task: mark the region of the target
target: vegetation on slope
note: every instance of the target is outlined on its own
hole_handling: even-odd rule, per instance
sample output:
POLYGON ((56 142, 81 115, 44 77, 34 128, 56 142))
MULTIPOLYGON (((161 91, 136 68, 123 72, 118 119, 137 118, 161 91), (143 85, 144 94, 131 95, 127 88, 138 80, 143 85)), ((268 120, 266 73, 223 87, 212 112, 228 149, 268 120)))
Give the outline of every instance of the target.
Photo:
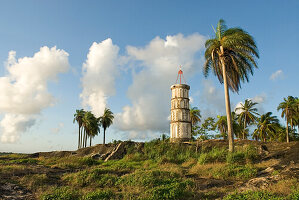
MULTIPOLYGON (((196 143, 182 144, 173 144, 164 138, 164 140, 155 140, 143 144, 130 142, 126 142, 126 150, 122 159, 105 161, 92 159, 91 154, 83 155, 83 149, 73 152, 58 152, 40 153, 39 156, 13 154, 0 156, 0 168, 1 182, 15 184, 32 194, 32 199, 42 199, 46 200, 53 199, 131 199, 213 199, 217 198, 232 199, 298 199, 298 178, 295 173, 289 172, 280 163, 284 160, 288 160, 289 166, 298 164, 299 159, 295 156, 287 158, 292 152, 285 151, 298 150, 298 142, 262 144, 258 142, 241 140, 236 142, 235 152, 231 153, 227 148, 227 142, 222 140, 213 140, 201 142, 198 146, 196 143), (253 189, 247 185, 254 180, 264 177, 263 172, 269 180, 274 177, 276 181, 269 182, 268 186, 260 190, 253 189), (261 145, 268 149, 267 155, 260 150, 261 145), (274 167, 272 171, 266 172, 270 166, 274 167)), ((91 148, 97 149, 98 146, 87 148, 85 152, 91 152, 91 148)))

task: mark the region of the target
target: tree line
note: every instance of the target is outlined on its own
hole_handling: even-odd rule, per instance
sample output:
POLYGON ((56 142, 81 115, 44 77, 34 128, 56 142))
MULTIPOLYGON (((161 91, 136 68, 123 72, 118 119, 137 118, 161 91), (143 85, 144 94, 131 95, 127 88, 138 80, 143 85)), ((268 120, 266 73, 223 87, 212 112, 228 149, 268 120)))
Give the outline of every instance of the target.
MULTIPOLYGON (((286 125, 284 126, 280 124, 278 118, 271 113, 273 112, 268 112, 264 114, 259 114, 256 107, 257 103, 249 99, 247 99, 236 108, 234 112, 231 113, 232 119, 232 127, 235 137, 241 139, 247 139, 250 137, 255 140, 259 140, 264 142, 269 141, 289 142, 291 140, 299 140, 298 129, 299 131, 299 101, 298 97, 289 96, 277 106, 277 110, 281 112, 281 116, 286 120, 286 125), (255 126, 254 130, 251 134, 248 127, 255 126), (297 132, 295 131, 297 126, 297 132)), ((192 135, 201 139, 218 138, 228 139, 228 129, 227 116, 217 116, 217 118, 209 117, 204 120, 200 126, 201 118, 200 111, 197 107, 190 107, 190 113, 192 128, 192 135)))
POLYGON ((73 123, 77 122, 78 126, 78 149, 81 148, 87 147, 87 143, 89 138, 90 147, 92 144, 92 140, 94 137, 100 133, 100 127, 102 127, 104 131, 103 136, 103 144, 105 144, 105 140, 106 130, 108 128, 112 125, 114 117, 113 113, 110 109, 106 108, 105 109, 103 115, 97 118, 91 111, 85 111, 84 109, 76 110, 76 112, 74 115, 73 123))

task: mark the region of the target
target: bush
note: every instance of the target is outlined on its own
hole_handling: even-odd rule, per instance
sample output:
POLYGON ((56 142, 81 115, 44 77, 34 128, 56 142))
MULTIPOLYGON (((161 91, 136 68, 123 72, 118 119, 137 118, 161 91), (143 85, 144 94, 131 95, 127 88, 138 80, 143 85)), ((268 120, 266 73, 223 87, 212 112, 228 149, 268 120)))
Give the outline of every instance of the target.
POLYGON ((248 191, 246 192, 240 193, 236 193, 228 195, 223 198, 225 200, 284 200, 285 198, 278 195, 273 194, 265 191, 248 191))
POLYGON ((93 159, 90 157, 85 157, 78 159, 78 161, 79 165, 83 165, 90 166, 98 164, 98 161, 93 159))
POLYGON ((162 141, 158 139, 145 143, 144 148, 144 154, 147 159, 152 159, 158 162, 170 162, 180 164, 191 158, 195 158, 197 157, 197 153, 195 153, 195 147, 191 145, 182 144, 178 143, 169 143, 168 140, 162 141))
POLYGON ((249 145, 245 150, 245 156, 247 163, 251 163, 259 159, 260 155, 259 156, 258 151, 256 147, 252 145, 249 145))
POLYGON ((59 187, 61 188, 56 188, 51 192, 47 194, 46 194, 41 198, 44 200, 78 200, 80 199, 80 195, 78 191, 74 189, 72 189, 68 187, 59 187))
POLYGON ((287 199, 292 200, 299 200, 299 190, 296 190, 294 191, 289 195, 287 199))
POLYGON ((240 164, 244 164, 246 160, 245 159, 245 153, 243 152, 238 151, 234 152, 231 152, 227 154, 226 159, 227 163, 232 164, 236 164, 236 163, 240 164))
POLYGON ((226 149, 220 148, 222 149, 216 148, 214 148, 210 151, 205 153, 201 153, 199 158, 198 161, 200 164, 204 164, 216 162, 224 162, 227 153, 226 149))
POLYGON ((246 180, 255 176, 256 176, 258 170, 251 165, 227 165, 226 167, 218 169, 218 171, 214 171, 213 176, 216 178, 221 178, 226 179, 231 178, 243 180, 246 180))
POLYGON ((84 196, 82 199, 83 200, 102 200, 115 199, 116 196, 114 192, 110 190, 98 190, 93 192, 92 192, 85 195, 84 196))
POLYGON ((114 186, 116 182, 118 179, 117 175, 113 174, 109 174, 109 171, 104 170, 100 169, 95 169, 91 170, 84 170, 79 172, 66 175, 63 179, 70 183, 71 185, 75 186, 84 187, 88 185, 94 185, 99 187, 110 186, 114 186))
POLYGON ((140 199, 182 199, 183 195, 184 197, 188 194, 186 188, 194 183, 190 181, 180 178, 179 174, 174 173, 165 171, 151 170, 147 171, 137 171, 133 173, 124 176, 118 181, 117 185, 124 187, 136 187, 141 191, 145 191, 141 195, 140 199))
POLYGON ((38 162, 38 160, 36 159, 31 158, 28 158, 24 159, 18 159, 10 161, 10 163, 17 164, 37 164, 38 162))
POLYGON ((154 188, 147 191, 148 197, 148 199, 154 199, 152 200, 163 199, 179 199, 183 197, 186 192, 185 191, 186 183, 184 182, 174 182, 172 183, 155 187, 154 188))

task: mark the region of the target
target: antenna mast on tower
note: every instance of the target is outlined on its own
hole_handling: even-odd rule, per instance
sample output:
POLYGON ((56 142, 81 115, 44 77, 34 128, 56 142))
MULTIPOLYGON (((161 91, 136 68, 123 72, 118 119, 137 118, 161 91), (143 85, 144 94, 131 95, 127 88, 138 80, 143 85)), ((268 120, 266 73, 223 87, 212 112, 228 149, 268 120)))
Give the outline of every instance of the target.
POLYGON ((183 75, 183 70, 182 72, 181 67, 180 65, 180 69, 179 69, 177 78, 176 83, 177 85, 178 79, 180 80, 179 84, 182 84, 181 80, 183 76, 183 79, 186 85, 186 82, 183 75))

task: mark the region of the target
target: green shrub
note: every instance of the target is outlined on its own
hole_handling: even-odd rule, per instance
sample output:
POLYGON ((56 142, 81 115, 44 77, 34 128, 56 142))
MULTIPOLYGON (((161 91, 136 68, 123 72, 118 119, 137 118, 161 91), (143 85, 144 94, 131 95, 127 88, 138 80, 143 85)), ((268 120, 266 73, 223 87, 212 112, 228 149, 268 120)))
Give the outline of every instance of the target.
POLYGON ((236 164, 236 163, 240 164, 244 164, 246 160, 245 157, 245 153, 240 151, 235 151, 237 152, 231 152, 227 154, 226 159, 227 163, 232 164, 236 164))
POLYGON ((299 190, 296 190, 290 194, 287 199, 292 200, 299 200, 299 190))
POLYGON ((110 186, 114 186, 118 179, 117 175, 108 173, 110 172, 102 169, 94 169, 92 170, 85 170, 75 173, 69 174, 63 177, 63 179, 67 181, 70 184, 74 186, 83 187, 90 185, 94 185, 98 187, 110 186))
POLYGON ((69 187, 59 187, 61 188, 56 188, 51 192, 42 196, 42 199, 45 200, 79 200, 81 195, 80 194, 77 190, 73 189, 72 189, 69 187))
POLYGON ((93 192, 92 192, 85 195, 84 196, 82 199, 83 200, 102 200, 115 199, 116 196, 114 192, 110 190, 98 190, 93 192))
POLYGON ((281 200, 285 199, 285 198, 278 195, 273 194, 265 191, 246 191, 248 192, 236 193, 228 195, 223 198, 225 200, 281 200))
POLYGON ((158 186, 151 189, 147 191, 148 199, 152 199, 155 200, 160 199, 158 200, 175 199, 181 199, 184 195, 186 192, 185 193, 186 183, 184 182, 174 182, 172 183, 158 186))
POLYGON ((17 164, 37 164, 38 162, 38 160, 36 159, 31 158, 27 158, 25 159, 21 159, 11 160, 10 163, 17 164))
POLYGON ((214 148, 210 151, 206 152, 200 154, 198 161, 200 164, 204 164, 216 162, 224 162, 226 157, 227 153, 226 149, 222 148, 214 148))
POLYGON ((255 176, 256 176, 257 172, 257 169, 251 165, 227 165, 226 167, 219 169, 218 170, 213 172, 213 176, 216 178, 228 179, 231 178, 235 179, 246 180, 255 176))
POLYGON ((250 163, 248 162, 253 162, 259 159, 260 156, 256 147, 252 145, 249 145, 245 150, 245 157, 247 162, 250 163))
POLYGON ((90 157, 85 157, 78 159, 78 161, 79 165, 83 165, 90 166, 99 164, 97 160, 95 160, 90 157))
POLYGON ((149 142, 146 142, 144 146, 144 154, 147 159, 151 159, 156 161, 159 162, 170 162, 180 164, 191 158, 195 158, 199 155, 195 152, 195 146, 177 143, 171 143, 170 144, 168 140, 162 141, 158 140, 154 140, 149 142))
MULTIPOLYGON (((131 174, 126 175, 122 177, 117 183, 118 186, 123 187, 132 187, 139 188, 139 191, 145 191, 140 194, 139 198, 144 199, 182 199, 182 197, 188 195, 186 188, 194 184, 191 181, 182 179, 178 174, 170 172, 164 171, 154 170, 150 170, 144 171, 138 170, 131 174)), ((135 198, 133 194, 131 194, 130 198, 135 198)))

